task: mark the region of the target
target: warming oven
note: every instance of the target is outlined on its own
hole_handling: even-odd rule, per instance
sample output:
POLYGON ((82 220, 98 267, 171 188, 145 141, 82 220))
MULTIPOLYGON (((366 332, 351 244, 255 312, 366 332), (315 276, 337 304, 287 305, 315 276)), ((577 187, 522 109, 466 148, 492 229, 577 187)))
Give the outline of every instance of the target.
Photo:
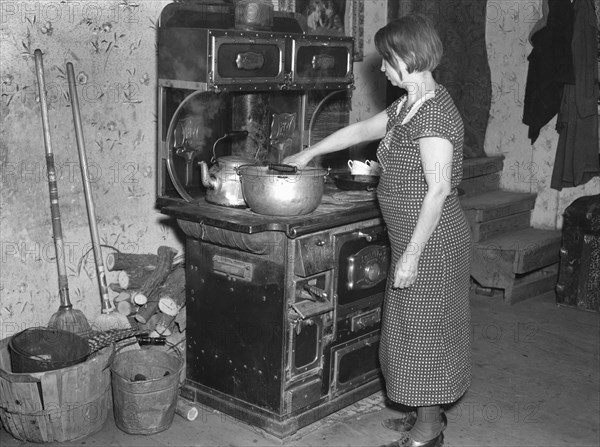
MULTIPOLYGON (((177 3, 164 8, 159 27, 159 130, 157 203, 163 213, 175 218, 186 236, 186 278, 187 308, 186 381, 182 394, 283 438, 341 408, 382 388, 377 357, 382 302, 390 259, 389 242, 373 192, 341 191, 328 182, 320 206, 308 215, 283 217, 260 215, 236 203, 219 203, 210 196, 199 165, 211 163, 220 152, 263 162, 280 162, 286 155, 300 151, 306 143, 307 95, 322 91, 325 98, 334 90, 352 89, 352 39, 344 37, 307 36, 291 15, 266 12, 268 25, 252 26, 258 10, 232 10, 226 4, 212 3, 177 3)), ((235 171, 220 178, 220 182, 235 182, 235 171)))

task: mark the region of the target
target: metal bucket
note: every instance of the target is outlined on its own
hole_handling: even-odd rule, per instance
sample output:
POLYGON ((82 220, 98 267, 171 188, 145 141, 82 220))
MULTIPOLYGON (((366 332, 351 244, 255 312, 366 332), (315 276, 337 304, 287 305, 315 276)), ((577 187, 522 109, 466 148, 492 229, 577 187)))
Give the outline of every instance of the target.
POLYGON ((31 373, 55 370, 72 366, 83 362, 90 355, 90 348, 86 339, 74 333, 62 330, 40 327, 26 329, 14 335, 9 342, 9 348, 13 373, 31 373))
POLYGON ((114 414, 116 424, 119 429, 130 434, 151 434, 160 432, 169 428, 172 423, 175 412, 177 400, 180 374, 183 367, 183 357, 175 348, 176 356, 168 352, 154 349, 142 349, 121 352, 116 355, 111 367, 114 414))

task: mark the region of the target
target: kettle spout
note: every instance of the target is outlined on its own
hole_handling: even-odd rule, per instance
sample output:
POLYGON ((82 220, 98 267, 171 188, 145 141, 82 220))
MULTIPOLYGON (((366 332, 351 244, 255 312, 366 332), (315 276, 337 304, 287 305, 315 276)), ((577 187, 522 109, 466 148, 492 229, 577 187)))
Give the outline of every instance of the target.
POLYGON ((209 170, 206 161, 201 161, 197 164, 199 164, 201 172, 200 178, 203 186, 209 189, 216 189, 218 186, 219 180, 215 177, 209 174, 209 170))

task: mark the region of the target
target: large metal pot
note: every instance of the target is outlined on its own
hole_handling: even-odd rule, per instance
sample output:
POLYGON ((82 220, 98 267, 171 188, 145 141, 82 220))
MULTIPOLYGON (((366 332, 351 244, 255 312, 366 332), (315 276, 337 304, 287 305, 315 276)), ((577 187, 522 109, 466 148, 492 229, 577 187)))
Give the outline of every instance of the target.
POLYGON ((321 203, 327 171, 319 168, 311 168, 299 170, 294 166, 286 165, 272 164, 268 166, 246 165, 237 168, 241 179, 242 191, 245 201, 251 210, 259 214, 277 216, 294 216, 307 214, 315 210, 321 203))

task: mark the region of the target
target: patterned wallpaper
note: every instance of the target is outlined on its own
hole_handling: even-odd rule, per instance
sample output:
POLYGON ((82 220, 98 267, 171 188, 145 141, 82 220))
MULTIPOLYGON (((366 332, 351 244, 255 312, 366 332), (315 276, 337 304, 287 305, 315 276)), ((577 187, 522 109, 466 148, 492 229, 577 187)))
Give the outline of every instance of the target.
MULTIPOLYGON (((0 6, 0 70, 1 86, 0 109, 0 220, 1 242, 0 289, 0 339, 25 326, 44 325, 59 306, 54 246, 52 236, 40 109, 33 53, 38 47, 43 53, 52 141, 58 172, 58 187, 71 301, 91 320, 100 312, 100 296, 95 275, 90 239, 66 76, 66 62, 73 62, 76 76, 84 137, 100 235, 103 244, 128 252, 155 253, 159 245, 181 246, 175 230, 154 208, 155 191, 156 100, 155 33, 157 17, 167 1, 3 1, 0 6)), ((104 248, 104 255, 112 250, 104 248)))
MULTIPOLYGON (((45 166, 44 147, 33 55, 35 48, 43 50, 52 140, 59 178, 58 187, 65 242, 65 253, 71 300, 91 321, 100 313, 100 298, 96 280, 80 172, 66 77, 66 62, 73 62, 76 75, 84 136, 100 236, 103 244, 126 252, 155 253, 160 244, 182 249, 182 239, 172 221, 155 211, 156 85, 156 24, 162 8, 170 2, 165 0, 22 1, 0 2, 0 235, 1 239, 0 280, 0 339, 26 327, 46 324, 49 316, 58 309, 58 289, 45 166)), ((383 78, 378 71, 380 60, 373 55, 372 35, 386 20, 386 0, 366 0, 375 7, 366 8, 364 60, 355 65, 356 85, 352 100, 352 120, 361 119, 380 110, 384 104, 383 78)), ((109 271, 108 282, 116 280, 109 271)), ((105 255, 112 250, 104 248, 105 255)))
MULTIPOLYGON (((64 1, 31 1, 0 2, 0 243, 0 339, 26 326, 45 325, 48 317, 58 309, 57 287, 40 114, 34 70, 33 51, 39 47, 43 52, 50 107, 50 120, 53 146, 59 171, 58 185, 66 246, 66 259, 72 303, 92 320, 100 311, 100 303, 91 256, 87 255, 90 240, 64 66, 72 61, 77 76, 83 128, 101 238, 104 243, 124 251, 154 252, 162 243, 181 248, 181 240, 170 222, 154 209, 155 185, 156 105, 156 22, 163 7, 169 2, 164 0, 64 1)), ((506 158, 502 182, 506 189, 537 192, 538 198, 532 222, 535 226, 552 228, 559 224, 562 212, 576 197, 599 192, 600 183, 597 179, 582 187, 566 189, 559 193, 548 187, 558 137, 552 122, 545 127, 535 145, 529 144, 526 128, 521 122, 527 56, 531 48, 528 37, 533 27, 541 18, 542 0, 488 2, 486 33, 487 50, 492 76, 492 107, 485 144, 486 154, 504 154, 506 158)), ((380 59, 373 47, 373 33, 387 21, 387 0, 365 0, 364 41, 364 59, 355 65, 356 88, 352 98, 351 122, 366 118, 381 110, 385 104, 385 80, 379 71, 380 59)))
POLYGON ((492 76, 492 102, 485 143, 485 151, 488 155, 503 154, 505 158, 501 182, 503 188, 515 191, 532 192, 538 195, 531 222, 534 227, 551 228, 561 228, 564 209, 574 200, 581 196, 595 194, 600 190, 600 178, 596 178, 584 185, 574 188, 566 188, 559 192, 550 188, 550 180, 559 136, 555 130, 556 118, 543 128, 537 141, 532 146, 527 136, 528 127, 522 124, 523 102, 528 65, 527 57, 532 49, 529 38, 533 30, 544 25, 544 0, 534 0, 525 2, 508 2, 488 1, 486 35, 488 58, 492 76))

